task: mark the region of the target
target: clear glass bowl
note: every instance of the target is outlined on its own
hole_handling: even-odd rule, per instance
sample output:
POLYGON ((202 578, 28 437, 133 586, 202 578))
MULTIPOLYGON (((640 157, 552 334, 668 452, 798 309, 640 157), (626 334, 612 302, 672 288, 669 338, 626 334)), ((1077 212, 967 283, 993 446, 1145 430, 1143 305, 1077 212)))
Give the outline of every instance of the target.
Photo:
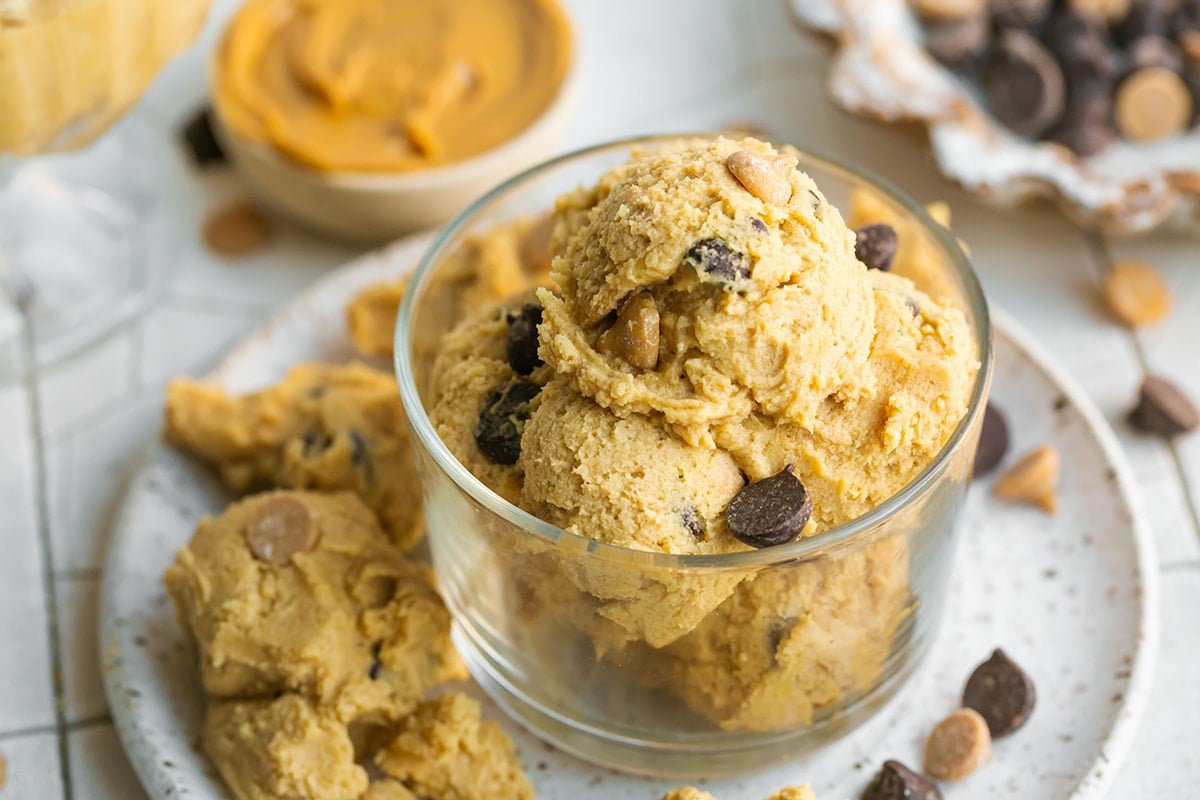
POLYGON ((588 760, 626 771, 690 778, 729 775, 781 760, 845 733, 866 719, 899 689, 927 652, 940 618, 956 539, 955 528, 970 475, 991 373, 991 328, 979 282, 954 238, 913 202, 879 180, 823 157, 801 153, 800 165, 838 208, 846 208, 852 192, 866 192, 909 224, 932 257, 921 289, 959 304, 972 328, 981 365, 966 415, 932 464, 896 495, 857 520, 815 536, 776 547, 719 555, 669 555, 610 546, 548 524, 497 496, 456 460, 429 423, 425 386, 437 340, 458 322, 434 293, 434 278, 463 241, 512 218, 545 212, 559 194, 594 181, 636 149, 675 136, 602 145, 552 160, 515 177, 474 203, 443 230, 417 268, 400 311, 396 336, 396 366, 424 495, 431 547, 442 590, 456 624, 456 641, 475 678, 515 719, 545 740, 588 760), (666 629, 680 623, 691 631, 665 644, 666 636, 631 637, 614 620, 632 615, 666 629), (753 591, 780 601, 756 605, 719 599, 753 591))

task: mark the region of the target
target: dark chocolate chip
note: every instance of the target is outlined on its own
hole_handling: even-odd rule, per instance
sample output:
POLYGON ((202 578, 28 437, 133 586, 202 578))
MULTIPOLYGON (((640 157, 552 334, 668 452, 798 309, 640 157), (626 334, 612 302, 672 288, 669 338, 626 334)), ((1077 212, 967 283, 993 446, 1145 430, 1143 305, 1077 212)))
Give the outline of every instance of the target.
POLYGON ((994 470, 1002 460, 1009 447, 1009 431, 1005 415, 999 408, 989 402, 986 406, 978 446, 974 460, 973 477, 980 477, 994 470))
POLYGON ((1069 78, 1073 77, 1070 67, 1081 62, 1095 69, 1116 75, 1117 60, 1111 49, 1111 43, 1107 29, 1099 19, 1068 11, 1056 15, 1048 27, 1046 38, 1047 45, 1063 66, 1069 78))
POLYGON ((1184 59, 1179 47, 1169 40, 1161 36, 1145 36, 1138 39, 1129 46, 1126 52, 1130 71, 1137 69, 1155 67, 1163 68, 1176 73, 1182 73, 1184 66, 1184 59))
POLYGON ((757 217, 750 217, 750 224, 755 230, 761 233, 766 233, 769 229, 765 222, 761 219, 757 217))
POLYGON ((1140 388, 1138 402, 1129 417, 1130 424, 1141 431, 1166 436, 1172 436, 1188 432, 1200 426, 1200 413, 1190 399, 1176 386, 1160 376, 1151 375, 1144 380, 1140 388))
POLYGON ((792 465, 788 466, 773 476, 749 484, 741 489, 726 508, 726 521, 731 534, 747 545, 759 548, 786 543, 796 538, 810 519, 813 509, 812 498, 798 477, 794 475, 792 465))
POLYGON ((1035 707, 1036 695, 1033 683, 1029 676, 1000 649, 996 649, 988 660, 978 666, 968 680, 964 690, 962 704, 977 711, 986 721, 993 738, 1003 737, 1019 729, 1027 720, 1035 707))
POLYGON ((854 229, 856 237, 855 248, 855 257, 870 269, 886 271, 890 269, 898 247, 898 234, 892 226, 885 223, 873 223, 854 229))
POLYGON ((1136 0, 1130 4, 1129 12, 1115 27, 1114 32, 1118 43, 1126 48, 1137 40, 1146 36, 1167 36, 1170 32, 1170 4, 1161 0, 1136 0))
POLYGON ((545 363, 538 355, 538 327, 542 322, 543 307, 537 304, 525 304, 517 315, 511 319, 505 342, 507 359, 513 370, 519 375, 528 375, 536 369, 545 363))
POLYGON ((225 155, 213 132, 212 125, 212 108, 205 107, 189 120, 182 131, 184 140, 187 145, 191 157, 195 164, 202 167, 215 163, 223 163, 226 159, 225 155))
POLYGON ((381 647, 381 643, 374 643, 371 648, 372 662, 368 671, 368 675, 371 680, 377 680, 381 674, 383 666, 380 659, 381 647))
POLYGON ((493 392, 486 398, 476 427, 475 440, 481 452, 492 462, 503 465, 514 465, 519 458, 521 450, 521 436, 524 426, 531 414, 530 403, 542 388, 528 381, 516 380, 493 392))
POLYGON ((302 441, 302 449, 304 457, 315 457, 327 451, 332 445, 332 439, 329 435, 322 431, 316 430, 309 430, 303 434, 302 441))
POLYGON ((990 36, 990 29, 986 17, 980 14, 941 20, 929 20, 925 26, 925 46, 929 53, 942 63, 956 70, 964 72, 972 72, 986 51, 990 36))
POLYGON ((942 796, 936 784, 928 778, 912 770, 895 760, 887 760, 860 796, 860 800, 942 800, 942 796))
POLYGON ((774 664, 778 665, 778 650, 783 642, 793 630, 798 621, 796 618, 783 618, 773 621, 769 626, 767 632, 767 648, 774 664))
POLYGON ((1009 29, 1002 33, 985 72, 984 86, 992 113, 1004 124, 1017 133, 1030 136, 1038 136, 1052 127, 1063 114, 1066 95, 1065 79, 1061 68, 1048 50, 1029 34, 1021 30, 1009 29))
POLYGON ((1101 101, 1097 101, 1095 106, 1080 106, 1077 110, 1069 109, 1063 120, 1053 131, 1050 138, 1066 147, 1078 156, 1085 157, 1094 155, 1102 151, 1116 140, 1116 132, 1111 119, 1111 102, 1101 106, 1101 101))
POLYGON ((684 260, 696 269, 702 280, 716 280, 726 283, 734 283, 746 280, 750 275, 750 261, 748 256, 730 248, 726 242, 719 238, 708 238, 695 242, 684 255, 684 260))
POLYGON ((374 484, 374 466, 366 440, 358 431, 351 430, 349 434, 351 440, 352 452, 351 460, 354 465, 363 469, 366 484, 374 484))
POLYGON ((993 23, 999 29, 1017 28, 1037 32, 1049 18, 1054 3, 1050 0, 989 0, 988 7, 993 23))
POLYGON ((679 512, 682 525, 696 540, 703 540, 706 538, 703 523, 696 508, 691 505, 687 505, 679 512))
POLYGON ((821 197, 813 190, 809 190, 811 206, 814 214, 819 218, 821 217, 822 203, 821 197))

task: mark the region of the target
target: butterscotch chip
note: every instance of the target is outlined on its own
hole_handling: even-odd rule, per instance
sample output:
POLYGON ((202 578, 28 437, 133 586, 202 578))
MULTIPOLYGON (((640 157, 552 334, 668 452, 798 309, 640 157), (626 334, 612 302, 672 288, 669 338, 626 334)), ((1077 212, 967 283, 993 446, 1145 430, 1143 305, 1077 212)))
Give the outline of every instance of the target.
POLYGON ((991 738, 987 722, 977 711, 969 708, 960 708, 949 715, 933 729, 926 743, 924 751, 924 771, 932 777, 941 780, 959 780, 974 772, 991 758, 991 738))
POLYGON ((262 247, 271 239, 273 231, 269 222, 253 207, 245 203, 237 203, 217 210, 209 215, 205 221, 203 229, 203 240, 208 248, 219 255, 232 258, 244 256, 262 247))
POLYGON ((315 517, 311 509, 298 498, 282 495, 265 502, 246 526, 245 533, 248 545, 256 557, 263 561, 276 565, 286 565, 295 553, 310 550, 316 544, 317 526, 315 517))
POLYGON ((630 297, 623 305, 613 326, 601 336, 598 346, 601 352, 618 357, 637 369, 650 370, 656 366, 659 358, 660 314, 653 298, 650 294, 643 292, 630 297))
POLYGON ((1139 142, 1152 142, 1177 134, 1186 128, 1192 115, 1193 103, 1188 86, 1177 73, 1161 67, 1151 67, 1137 70, 1125 79, 1118 88, 1115 101, 1115 117, 1117 128, 1126 139, 1139 142))
POLYGON ((1124 18, 1128 13, 1132 4, 1131 0, 1069 0, 1068 4, 1072 10, 1081 15, 1109 21, 1116 21, 1124 18))
POLYGON ((1051 446, 1043 445, 1032 451, 1015 464, 997 480, 993 488, 993 493, 1001 498, 1036 505, 1049 514, 1055 514, 1057 507, 1056 485, 1060 474, 1060 459, 1057 449, 1051 446))
POLYGON ((2 753, 0 755, 0 788, 3 788, 6 782, 7 774, 7 770, 6 761, 2 753))
POLYGON ((1134 259, 1124 259, 1113 264, 1106 278, 1103 291, 1107 306, 1118 319, 1130 326, 1142 326, 1164 318, 1170 309, 1170 291, 1162 275, 1151 265, 1143 261, 1134 259))
POLYGON ((792 188, 785 175, 784 168, 791 165, 786 156, 772 158, 750 150, 740 150, 730 155, 726 161, 727 168, 744 188, 753 195, 764 202, 777 205, 785 204, 791 199, 792 188))
POLYGON ((949 19, 984 14, 987 6, 986 0, 913 0, 913 6, 920 16, 935 19, 949 19))

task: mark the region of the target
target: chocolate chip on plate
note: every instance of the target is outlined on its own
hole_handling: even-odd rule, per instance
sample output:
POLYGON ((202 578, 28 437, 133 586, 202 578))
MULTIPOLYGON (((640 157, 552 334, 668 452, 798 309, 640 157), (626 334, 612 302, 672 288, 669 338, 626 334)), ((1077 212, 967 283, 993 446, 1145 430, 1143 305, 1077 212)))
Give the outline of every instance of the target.
POLYGON ((759 548, 786 543, 796 538, 810 519, 813 509, 813 500, 801 481, 794 475, 792 465, 788 466, 775 475, 749 484, 742 488, 726 508, 726 521, 731 534, 747 545, 759 548))
POLYGON ((971 675, 966 684, 963 695, 963 706, 976 710, 986 721, 992 737, 999 738, 1012 733, 1024 725, 1035 707, 1036 695, 1033 683, 1029 676, 1000 649, 996 649, 988 660, 980 664, 971 675))
POLYGON ((746 280, 750 277, 750 260, 746 254, 733 250, 724 240, 714 237, 700 240, 693 244, 684 255, 684 260, 696 269, 702 281, 717 281, 730 284, 746 280))
POLYGON ((860 800, 942 800, 942 795, 936 784, 928 778, 910 769, 898 761, 887 760, 860 796, 860 800))
POLYGON ((637 369, 644 370, 653 370, 659 361, 660 315, 653 296, 643 291, 632 296, 624 302, 612 327, 601 336, 598 342, 598 348, 601 352, 615 356, 637 369))
POLYGON ((1151 375, 1146 377, 1140 388, 1138 402, 1128 418, 1132 426, 1144 432, 1167 436, 1171 436, 1189 432, 1200 426, 1200 412, 1189 398, 1175 385, 1161 376, 1151 375))
POLYGON ((529 303, 523 306, 518 314, 511 319, 505 342, 508 363, 518 375, 528 375, 545 362, 538 356, 538 328, 542 319, 543 309, 541 305, 529 303))
POLYGON ((278 495, 263 502, 246 525, 244 532, 247 543, 255 557, 262 561, 275 565, 286 565, 294 554, 311 549, 316 543, 318 530, 315 516, 309 507, 298 498, 286 495, 278 495))
POLYGON ((1002 460, 1009 447, 1009 430, 1005 414, 994 403, 988 402, 986 406, 982 424, 979 443, 976 451, 973 468, 973 478, 982 477, 995 469, 1002 460))
POLYGON ((1066 87, 1063 72, 1056 60, 1040 42, 1027 32, 1017 29, 1007 29, 1001 33, 985 71, 984 84, 991 112, 1003 123, 1016 133, 1036 137, 1053 126, 1060 118, 1065 107, 1066 87))
POLYGON ((524 427, 531 414, 530 404, 542 388, 538 385, 524 380, 515 380, 491 393, 485 400, 475 431, 475 441, 481 452, 492 462, 503 465, 514 465, 519 458, 521 450, 521 437, 524 427))
POLYGON ((210 107, 205 107, 196 113, 185 125, 182 131, 182 135, 191 156, 196 165, 203 167, 212 164, 225 162, 226 158, 222 149, 214 134, 212 126, 212 111, 210 107))
POLYGON ((870 269, 886 271, 890 269, 898 247, 898 237, 895 228, 885 223, 873 223, 855 229, 856 240, 855 245, 855 257, 870 269))
POLYGON ((923 766, 926 773, 936 779, 951 781, 965 778, 991 759, 991 737, 987 723, 977 711, 967 708, 960 708, 951 713, 934 728, 926 742, 923 755, 923 766))

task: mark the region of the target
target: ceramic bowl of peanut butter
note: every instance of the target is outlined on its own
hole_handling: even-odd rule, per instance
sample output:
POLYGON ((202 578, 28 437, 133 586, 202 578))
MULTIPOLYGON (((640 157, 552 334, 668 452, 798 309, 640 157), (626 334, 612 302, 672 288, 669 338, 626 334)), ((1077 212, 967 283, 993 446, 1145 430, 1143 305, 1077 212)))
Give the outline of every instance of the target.
POLYGON ((486 189, 552 153, 565 130, 574 96, 573 37, 566 15, 555 0, 248 0, 229 24, 211 67, 218 134, 250 190, 269 206, 311 228, 345 240, 380 241, 443 222, 486 189))

